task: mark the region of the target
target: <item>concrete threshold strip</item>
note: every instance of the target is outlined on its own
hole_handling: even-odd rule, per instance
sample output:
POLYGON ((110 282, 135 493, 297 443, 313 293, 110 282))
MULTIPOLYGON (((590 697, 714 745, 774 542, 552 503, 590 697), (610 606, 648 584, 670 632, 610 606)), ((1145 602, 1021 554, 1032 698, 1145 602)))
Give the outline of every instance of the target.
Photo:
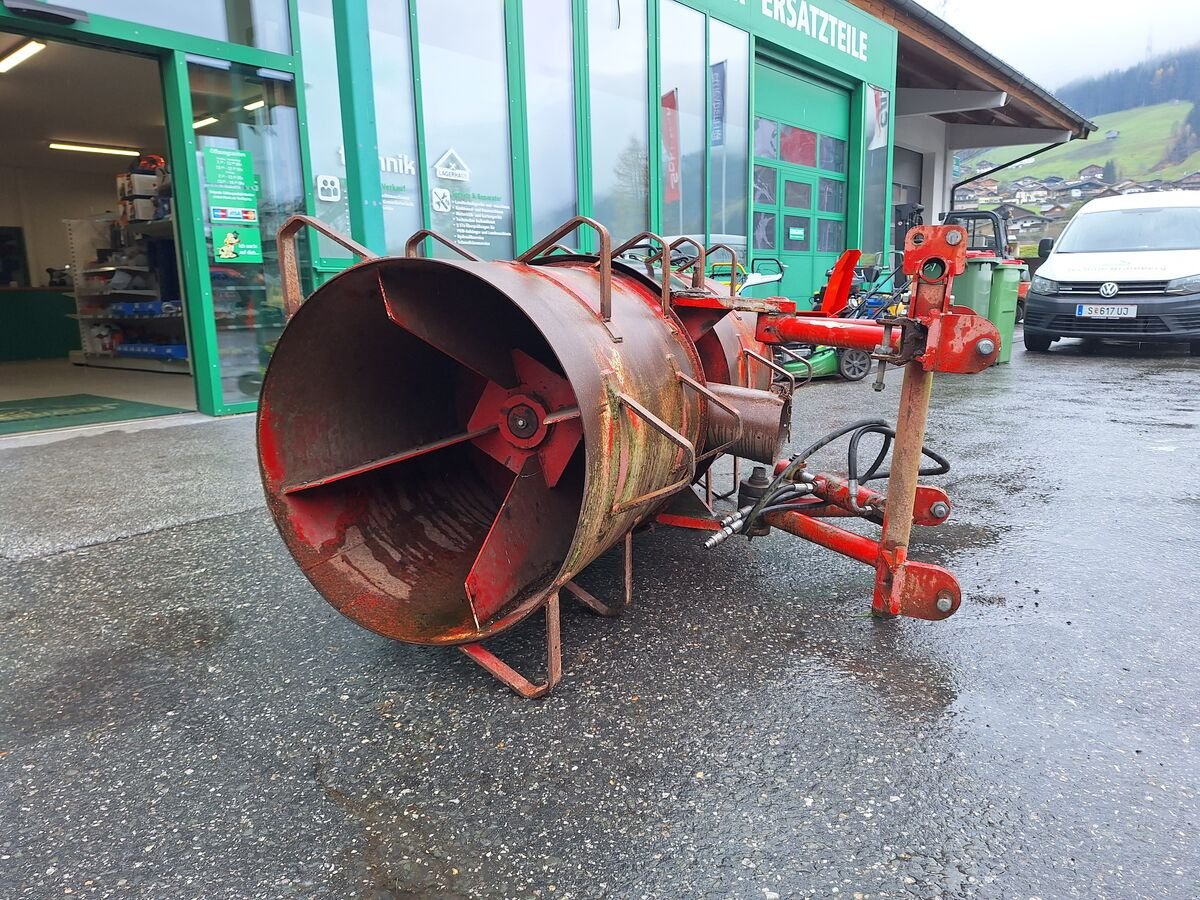
POLYGON ((218 422, 231 417, 213 417, 197 412, 184 412, 175 414, 113 422, 100 423, 0 436, 0 451, 35 446, 40 446, 80 437, 89 437, 105 433, 117 431, 129 433, 187 425, 218 422))

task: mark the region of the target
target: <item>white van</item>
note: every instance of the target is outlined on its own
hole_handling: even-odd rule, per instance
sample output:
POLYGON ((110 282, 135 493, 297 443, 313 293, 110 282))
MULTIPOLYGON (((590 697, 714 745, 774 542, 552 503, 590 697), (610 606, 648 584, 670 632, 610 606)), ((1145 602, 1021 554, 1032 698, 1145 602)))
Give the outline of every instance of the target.
POLYGON ((1028 351, 1045 351, 1061 337, 1076 337, 1091 341, 1188 342, 1193 355, 1200 355, 1200 191, 1171 191, 1095 199, 1082 206, 1057 241, 1043 240, 1038 253, 1045 259, 1032 280, 1026 303, 1024 342, 1028 351))

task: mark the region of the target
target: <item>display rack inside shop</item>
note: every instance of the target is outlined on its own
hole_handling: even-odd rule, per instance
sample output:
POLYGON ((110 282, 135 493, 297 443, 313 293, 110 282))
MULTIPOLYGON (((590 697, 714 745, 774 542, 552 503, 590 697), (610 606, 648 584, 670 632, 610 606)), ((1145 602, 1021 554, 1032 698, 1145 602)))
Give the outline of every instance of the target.
POLYGON ((71 250, 82 351, 72 352, 72 362, 93 366, 184 373, 190 372, 184 301, 180 286, 171 212, 169 176, 160 171, 156 174, 125 173, 117 176, 119 213, 65 221, 71 250))

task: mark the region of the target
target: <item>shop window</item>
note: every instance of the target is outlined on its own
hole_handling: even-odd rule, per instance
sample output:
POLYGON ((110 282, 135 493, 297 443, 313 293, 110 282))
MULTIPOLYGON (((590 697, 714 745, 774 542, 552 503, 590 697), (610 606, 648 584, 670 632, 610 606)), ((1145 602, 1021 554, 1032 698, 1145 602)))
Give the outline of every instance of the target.
POLYGON ((663 230, 669 234, 694 236, 703 242, 706 230, 704 212, 705 196, 705 139, 706 125, 705 104, 707 68, 704 57, 705 35, 705 18, 703 14, 685 7, 673 0, 664 0, 661 7, 661 109, 663 230))
POLYGON ((812 209, 812 185, 805 182, 786 180, 784 203, 786 207, 802 209, 812 209))
POLYGON ((755 212, 753 218, 753 250, 776 250, 775 230, 776 226, 776 215, 773 213, 755 212))
POLYGON ((777 170, 771 167, 762 165, 754 165, 754 203, 762 205, 775 205, 777 196, 777 170))
MULTIPOLYGON (((299 31, 306 85, 307 131, 314 181, 315 215, 323 222, 345 235, 350 235, 349 205, 346 187, 346 170, 343 142, 337 61, 332 19, 332 0, 299 0, 299 31)), ((338 272, 353 260, 348 252, 323 236, 317 236, 313 262, 319 270, 338 272)))
POLYGON ((845 248, 845 226, 843 221, 837 220, 818 220, 817 251, 824 253, 841 253, 845 248))
POLYGON ((191 0, 187 2, 132 0, 70 0, 65 5, 78 10, 188 34, 280 53, 291 53, 291 47, 287 0, 191 0))
POLYGON ((827 178, 820 178, 818 188, 819 197, 818 208, 821 212, 844 214, 846 210, 846 186, 844 182, 827 178))
POLYGON ((524 7, 525 76, 529 150, 528 155, 533 237, 536 241, 573 216, 577 211, 576 138, 571 3, 560 0, 526 0, 524 7))
POLYGON ((845 173, 847 164, 846 141, 828 136, 822 135, 820 139, 820 148, 819 167, 824 170, 841 173, 845 173))
POLYGON ((588 5, 588 26, 592 155, 593 217, 606 226, 617 240, 647 229, 649 225, 648 85, 646 4, 621 0, 589 0, 588 5))
POLYGON ((808 251, 811 246, 811 222, 809 217, 786 215, 784 219, 784 233, 783 238, 784 250, 791 251, 808 251))
POLYGON ((205 228, 220 372, 221 394, 226 404, 256 399, 268 359, 283 328, 282 294, 275 234, 289 216, 304 212, 305 202, 295 90, 290 75, 229 63, 192 60, 188 68, 205 228))
POLYGON ((755 119, 754 142, 754 156, 766 159, 777 159, 779 155, 778 138, 778 125, 775 121, 759 117, 755 119))
POLYGON ((785 125, 781 127, 780 144, 780 157, 783 161, 797 165, 812 167, 816 165, 817 151, 817 135, 810 131, 795 127, 785 125))
POLYGON ((514 255, 504 9, 501 0, 416 0, 429 190, 433 229, 485 259, 510 258, 514 255))
MULTIPOLYGON (((415 120, 409 14, 407 4, 393 0, 369 0, 368 8, 373 89, 386 245, 389 253, 401 254, 408 238, 422 227, 421 189, 422 183, 419 171, 415 120)), ((307 77, 307 55, 305 61, 307 77)))
POLYGON ((749 79, 750 59, 749 34, 710 18, 709 51, 710 106, 709 123, 710 165, 709 230, 713 240, 732 245, 741 255, 745 255, 747 218, 746 199, 748 195, 747 175, 749 143, 749 79))

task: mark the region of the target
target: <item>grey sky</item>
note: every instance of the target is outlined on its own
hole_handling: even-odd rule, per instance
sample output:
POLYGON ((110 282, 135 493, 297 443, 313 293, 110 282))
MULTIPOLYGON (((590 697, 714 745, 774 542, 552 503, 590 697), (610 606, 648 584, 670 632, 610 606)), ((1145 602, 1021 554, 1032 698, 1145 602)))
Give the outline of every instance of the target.
POLYGON ((917 0, 987 50, 1049 89, 1055 89, 1074 79, 1132 65, 1146 58, 1148 42, 1154 55, 1200 42, 1200 4, 1195 0, 1142 0, 1138 4, 1110 3, 1094 0, 1005 0, 999 3, 979 0, 917 0))

